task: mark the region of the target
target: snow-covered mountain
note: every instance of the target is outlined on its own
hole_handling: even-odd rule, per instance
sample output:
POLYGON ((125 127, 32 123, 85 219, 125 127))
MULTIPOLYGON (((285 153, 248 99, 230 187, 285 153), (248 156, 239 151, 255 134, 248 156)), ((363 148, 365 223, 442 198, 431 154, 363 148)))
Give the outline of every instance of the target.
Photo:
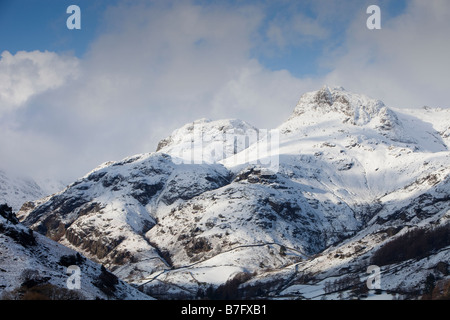
MULTIPOLYGON (((260 154, 262 141, 269 141, 267 130, 258 129, 240 120, 213 121, 202 119, 186 125, 161 141, 156 152, 129 157, 121 161, 105 163, 51 197, 27 203, 17 215, 25 225, 105 265, 122 279, 139 285, 154 296, 167 297, 195 297, 212 286, 216 288, 237 275, 249 296, 333 297, 324 282, 338 279, 345 272, 362 278, 371 256, 384 244, 399 237, 408 230, 420 227, 427 229, 448 225, 450 216, 450 154, 449 150, 450 114, 446 109, 398 110, 386 107, 383 102, 339 88, 324 87, 317 91, 303 94, 290 118, 276 129, 277 171, 266 171, 267 158, 260 154), (318 287, 319 295, 307 294, 318 287)), ((395 270, 409 270, 390 282, 389 289, 396 285, 418 296, 427 276, 417 270, 432 270, 438 262, 449 261, 448 243, 434 252, 427 252, 429 260, 400 264, 395 270), (405 278, 412 273, 416 274, 415 280, 405 278)), ((436 271, 434 276, 443 280, 450 278, 448 273, 436 271)))
POLYGON ((207 119, 199 119, 176 130, 168 137, 160 141, 157 148, 157 152, 169 154, 174 158, 175 162, 186 163, 216 163, 248 148, 251 143, 250 139, 245 139, 251 135, 255 141, 258 138, 259 130, 255 127, 243 121, 235 119, 219 120, 214 121, 207 119))

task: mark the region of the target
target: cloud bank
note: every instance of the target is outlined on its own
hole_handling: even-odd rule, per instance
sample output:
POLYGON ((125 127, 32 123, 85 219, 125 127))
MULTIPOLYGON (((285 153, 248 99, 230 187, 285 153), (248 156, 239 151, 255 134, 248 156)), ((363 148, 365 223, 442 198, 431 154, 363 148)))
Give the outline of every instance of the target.
POLYGON ((31 52, 20 51, 13 55, 7 51, 2 52, 0 58, 0 114, 10 110, 24 105, 31 97, 59 87, 66 83, 68 79, 77 77, 78 73, 77 71, 79 62, 77 58, 57 55, 56 53, 35 51, 31 52))
POLYGON ((104 161, 117 160, 132 154, 154 151, 158 141, 182 125, 200 118, 239 118, 262 128, 274 128, 289 116, 302 93, 319 88, 325 84, 343 86, 348 90, 365 93, 396 107, 447 106, 450 45, 445 40, 450 29, 449 7, 444 0, 423 1, 410 1, 404 14, 383 21, 382 30, 370 32, 366 27, 366 6, 356 10, 354 1, 346 3, 352 17, 344 28, 343 41, 337 43, 333 22, 343 23, 342 14, 333 18, 333 7, 338 8, 335 2, 316 1, 311 4, 316 20, 300 12, 291 14, 285 21, 280 15, 269 16, 266 7, 255 4, 242 5, 218 4, 201 5, 190 2, 123 2, 104 13, 105 24, 85 55, 81 59, 49 52, 20 52, 13 55, 4 51, 0 63, 0 146, 2 150, 2 166, 22 167, 32 175, 57 176, 70 180, 82 175, 104 161), (318 61, 329 73, 312 77, 297 77, 287 70, 272 70, 263 64, 255 50, 285 49, 294 44, 298 46, 322 44, 323 48, 318 61))

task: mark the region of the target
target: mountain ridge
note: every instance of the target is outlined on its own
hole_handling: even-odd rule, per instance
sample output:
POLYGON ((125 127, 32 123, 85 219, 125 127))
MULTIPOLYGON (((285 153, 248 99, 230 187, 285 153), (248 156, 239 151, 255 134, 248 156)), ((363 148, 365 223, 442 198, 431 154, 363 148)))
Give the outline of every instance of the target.
MULTIPOLYGON (((413 221, 402 228, 414 228, 428 220, 439 226, 448 222, 449 215, 448 182, 450 161, 446 122, 439 118, 437 128, 406 112, 400 116, 380 101, 337 88, 324 87, 320 90, 304 94, 288 120, 279 126, 278 172, 265 172, 264 163, 250 163, 245 153, 252 150, 268 136, 258 134, 262 131, 241 120, 198 120, 175 131, 158 145, 157 152, 132 156, 119 161, 103 164, 52 197, 25 205, 18 215, 24 224, 104 264, 119 277, 140 286, 150 294, 171 297, 161 292, 168 290, 176 295, 191 297, 208 285, 219 286, 239 273, 257 273, 263 283, 276 270, 274 278, 282 277, 292 266, 323 265, 320 261, 329 252, 348 246, 354 248, 360 239, 369 239, 371 244, 351 255, 358 262, 363 253, 369 254, 388 239, 379 237, 377 232, 413 221), (201 159, 191 150, 195 145, 196 129, 200 137, 201 159), (232 141, 227 140, 226 131, 234 134, 232 141), (256 140, 238 140, 247 135, 256 140)), ((433 119, 432 113, 444 111, 425 109, 428 121, 433 119)), ((341 263, 338 252, 330 263, 341 263)))

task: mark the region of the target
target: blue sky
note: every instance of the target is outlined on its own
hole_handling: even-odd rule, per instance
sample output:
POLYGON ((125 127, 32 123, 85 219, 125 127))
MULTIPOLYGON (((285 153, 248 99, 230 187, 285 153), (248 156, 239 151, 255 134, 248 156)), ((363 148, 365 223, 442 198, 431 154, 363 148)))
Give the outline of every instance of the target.
POLYGON ((56 38, 56 31, 60 28, 55 28, 55 21, 59 20, 63 21, 65 8, 61 1, 48 1, 51 5, 43 8, 42 1, 30 0, 17 0, 19 1, 2 0, 0 9, 1 21, 0 19, 1 45, 3 50, 8 50, 12 53, 22 50, 32 51, 33 50, 47 50, 55 47, 53 43, 56 38))
POLYGON ((80 57, 84 54, 90 43, 96 36, 101 22, 104 10, 109 6, 117 2, 113 0, 97 0, 93 1, 85 0, 80 1, 66 0, 0 0, 0 29, 1 49, 10 51, 15 53, 20 50, 25 50, 29 51, 36 50, 46 50, 59 52, 66 51, 71 51, 76 55, 80 57), (82 8, 82 14, 83 30, 76 32, 69 31, 65 26, 66 20, 69 16, 66 12, 67 7, 75 3, 82 8))
MULTIPOLYGON (((117 5, 121 0, 0 0, 0 50, 7 50, 12 53, 23 50, 28 51, 38 50, 42 51, 69 52, 80 58, 84 56, 92 42, 96 39, 107 24, 105 13, 109 8, 117 5), (73 31, 65 28, 65 23, 68 16, 65 9, 72 4, 77 4, 82 10, 82 30, 73 31)), ((246 6, 257 6, 265 13, 255 35, 262 42, 254 47, 251 54, 269 69, 273 70, 286 69, 297 76, 322 74, 329 70, 320 68, 317 60, 331 45, 340 46, 345 39, 345 32, 355 15, 365 15, 366 4, 379 4, 383 10, 383 19, 390 19, 403 13, 406 7, 406 0, 384 1, 360 1, 361 5, 357 6, 348 6, 343 15, 342 11, 330 14, 320 22, 329 33, 322 38, 304 37, 298 36, 282 47, 272 47, 268 44, 267 31, 272 22, 294 19, 300 13, 310 19, 317 19, 320 13, 312 1, 234 1, 192 1, 201 6, 218 5, 237 9, 246 6)))
POLYGON ((69 179, 77 178, 104 161, 117 160, 133 154, 154 151, 158 142, 186 123, 202 118, 240 118, 264 130, 276 127, 289 117, 301 95, 326 85, 337 86, 384 101, 386 105, 395 108, 431 106, 448 107, 450 41, 450 2, 446 0, 220 0, 163 1, 135 0, 0 0, 0 147, 2 154, 0 168, 13 167, 33 175, 64 176, 69 179), (66 29, 67 7, 73 3, 81 7, 81 30, 66 29), (374 3, 381 8, 381 30, 368 30, 366 8, 374 3))

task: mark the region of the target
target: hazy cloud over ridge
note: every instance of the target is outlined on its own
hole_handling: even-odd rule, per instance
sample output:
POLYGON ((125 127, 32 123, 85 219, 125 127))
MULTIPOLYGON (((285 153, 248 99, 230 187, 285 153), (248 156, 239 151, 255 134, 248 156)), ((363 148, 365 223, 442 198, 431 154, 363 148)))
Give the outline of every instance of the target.
MULTIPOLYGON (((33 174, 52 174, 75 178, 104 161, 120 159, 131 154, 154 151, 157 142, 185 123, 200 118, 240 118, 262 128, 274 128, 288 117, 303 92, 320 88, 324 84, 337 85, 378 98, 395 107, 448 106, 449 81, 445 77, 450 73, 448 59, 450 47, 447 37, 450 30, 449 7, 445 0, 423 1, 409 1, 405 12, 395 17, 383 14, 382 30, 370 31, 365 27, 367 17, 365 4, 356 6, 354 2, 315 1, 310 3, 315 16, 302 12, 292 12, 284 21, 282 12, 271 17, 266 7, 252 1, 243 5, 218 3, 162 2, 124 1, 104 12, 105 24, 82 59, 51 52, 21 52, 14 55, 4 51, 0 63, 0 139, 4 166, 26 167, 33 174), (324 75, 297 77, 288 69, 275 70, 266 66, 255 51, 269 44, 283 50, 293 45, 300 46, 324 45, 320 48, 319 64, 329 71, 324 75), (332 31, 333 23, 340 23, 342 42, 337 41, 332 31), (350 13, 345 24, 342 15, 347 7, 350 13), (333 19, 333 7, 338 8, 340 13, 333 19)), ((299 59, 296 63, 307 63, 299 59)))

